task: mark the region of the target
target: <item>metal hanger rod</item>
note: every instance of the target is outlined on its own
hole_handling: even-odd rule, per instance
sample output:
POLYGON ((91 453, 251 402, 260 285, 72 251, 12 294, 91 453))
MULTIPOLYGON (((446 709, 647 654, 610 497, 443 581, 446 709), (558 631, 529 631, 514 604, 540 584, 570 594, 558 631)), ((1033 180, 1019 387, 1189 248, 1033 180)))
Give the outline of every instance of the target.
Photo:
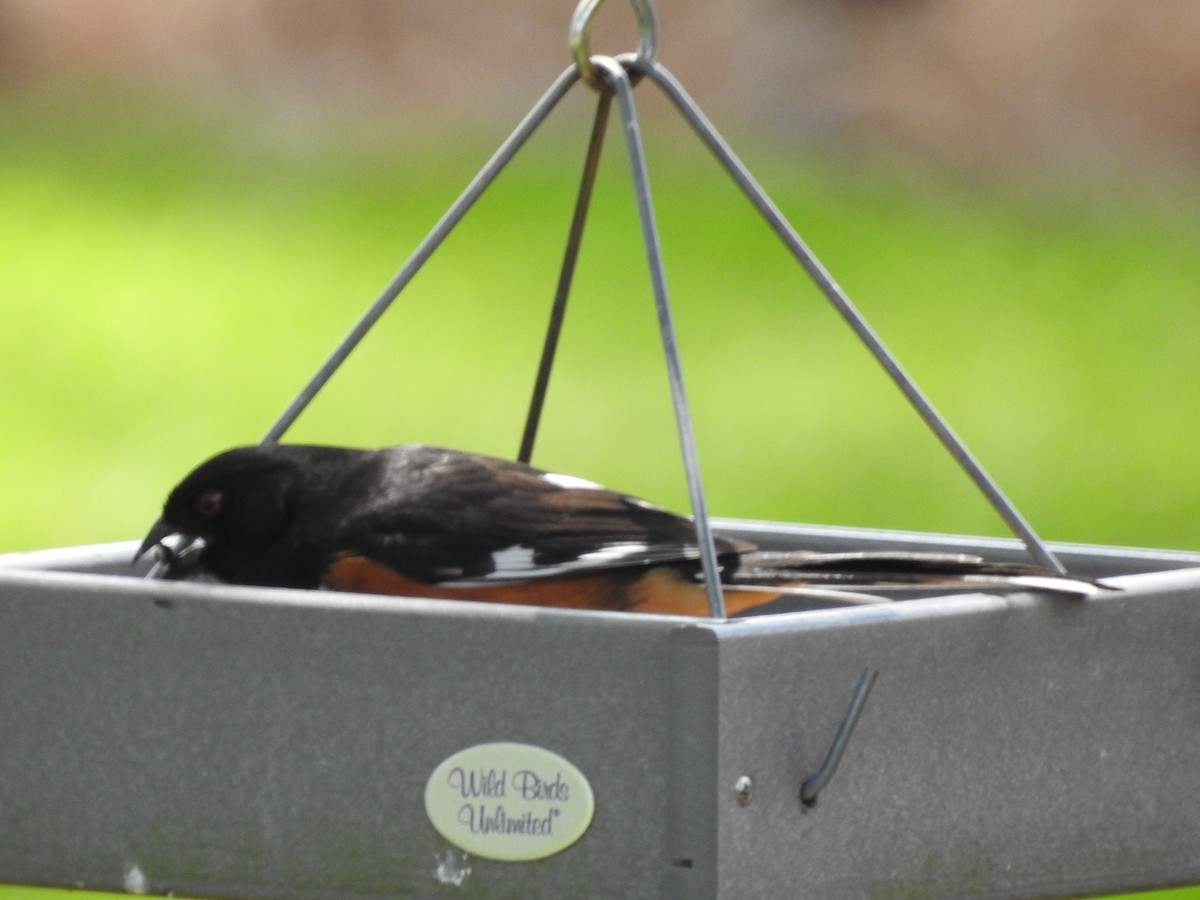
POLYGON ((1025 543, 1029 553, 1042 565, 1065 575, 1066 570, 919 388, 828 272, 822 265, 680 84, 662 65, 652 60, 644 64, 629 54, 617 59, 640 74, 649 76, 665 93, 805 270, 829 301, 866 346, 921 417, 1016 535, 1025 543))
POLYGON ((590 60, 616 93, 627 144, 636 198, 670 383, 678 433, 683 457, 703 573, 712 618, 723 621, 727 618, 713 536, 707 510, 690 410, 687 399, 675 329, 668 294, 640 132, 633 100, 632 86, 623 66, 614 59, 596 56, 590 60))
POLYGON ((403 266, 283 413, 262 438, 263 443, 278 441, 304 410, 439 246, 557 104, 579 78, 578 68, 573 65, 564 71, 494 154, 428 234, 403 266))

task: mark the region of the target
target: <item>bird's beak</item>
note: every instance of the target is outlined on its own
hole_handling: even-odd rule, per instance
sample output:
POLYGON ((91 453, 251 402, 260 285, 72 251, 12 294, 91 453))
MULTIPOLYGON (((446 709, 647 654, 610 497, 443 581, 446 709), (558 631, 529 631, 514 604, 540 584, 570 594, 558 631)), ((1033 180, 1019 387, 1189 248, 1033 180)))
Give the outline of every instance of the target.
POLYGON ((160 517, 150 530, 134 557, 135 562, 139 559, 153 547, 161 545, 166 538, 179 533, 173 526, 160 517))
POLYGON ((156 547, 160 548, 160 558, 151 568, 146 577, 153 579, 176 580, 185 579, 199 569, 205 542, 197 536, 180 531, 161 518, 152 527, 133 558, 135 563, 152 548, 156 547), (177 538, 171 545, 166 544, 167 538, 177 538))

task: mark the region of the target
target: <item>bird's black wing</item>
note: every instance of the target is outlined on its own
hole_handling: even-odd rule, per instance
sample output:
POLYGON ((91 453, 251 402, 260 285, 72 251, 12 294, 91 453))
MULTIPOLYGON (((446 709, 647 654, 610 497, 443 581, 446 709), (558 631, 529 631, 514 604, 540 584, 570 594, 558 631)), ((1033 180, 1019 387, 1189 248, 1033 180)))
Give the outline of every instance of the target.
MULTIPOLYGON (((338 543, 346 551, 360 554, 416 580, 432 583, 490 582, 558 576, 592 569, 690 562, 699 558, 693 521, 648 503, 573 476, 561 475, 500 459, 419 445, 406 445, 378 451, 371 493, 343 523, 338 543)), ((717 552, 729 565, 750 546, 719 538, 717 552)))

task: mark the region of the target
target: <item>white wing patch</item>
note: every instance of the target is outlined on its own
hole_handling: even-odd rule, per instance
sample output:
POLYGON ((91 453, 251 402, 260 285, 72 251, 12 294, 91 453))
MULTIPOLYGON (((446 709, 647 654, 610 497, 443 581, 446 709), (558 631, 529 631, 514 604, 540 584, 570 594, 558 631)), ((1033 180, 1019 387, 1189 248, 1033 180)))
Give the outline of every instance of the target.
POLYGON ((495 572, 526 572, 536 568, 533 557, 533 550, 525 546, 513 546, 494 552, 492 556, 495 572))
POLYGON ((570 475, 550 472, 546 472, 541 475, 542 479, 563 488, 574 489, 603 490, 602 486, 589 480, 570 475))
POLYGON ((643 542, 623 542, 604 546, 593 551, 581 555, 578 559, 579 563, 602 564, 609 563, 626 558, 643 556, 649 549, 649 545, 643 542))
MULTIPOLYGON (((515 545, 492 553, 494 570, 482 579, 458 580, 446 584, 484 584, 507 580, 521 580, 532 576, 540 578, 620 565, 625 561, 636 563, 651 561, 655 558, 648 543, 631 541, 609 544, 586 553, 570 561, 549 565, 535 563, 533 550, 527 546, 515 545)), ((695 555, 686 548, 676 548, 665 555, 671 559, 684 559, 695 555)))
POLYGON ((654 511, 663 511, 662 507, 656 504, 635 497, 625 496, 624 499, 626 503, 644 509, 654 511))
MULTIPOLYGON (((568 474, 549 472, 544 472, 540 477, 547 482, 566 489, 596 490, 605 491, 609 489, 595 482, 568 474)), ((629 505, 652 511, 659 512, 663 511, 662 507, 654 503, 630 495, 622 495, 623 501, 629 505)))

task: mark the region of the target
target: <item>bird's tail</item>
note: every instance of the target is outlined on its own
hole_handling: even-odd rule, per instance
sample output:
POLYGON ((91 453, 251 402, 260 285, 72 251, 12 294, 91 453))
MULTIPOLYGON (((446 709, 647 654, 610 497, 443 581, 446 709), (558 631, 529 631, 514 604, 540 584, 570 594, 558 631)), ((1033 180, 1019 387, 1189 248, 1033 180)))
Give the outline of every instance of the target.
POLYGON ((869 604, 951 591, 1040 591, 1074 597, 1085 597, 1111 588, 1096 581, 1029 564, 988 561, 982 557, 966 554, 895 550, 840 552, 787 551, 753 551, 742 554, 737 570, 726 579, 726 604, 731 615, 759 606, 761 611, 797 610, 869 604))

